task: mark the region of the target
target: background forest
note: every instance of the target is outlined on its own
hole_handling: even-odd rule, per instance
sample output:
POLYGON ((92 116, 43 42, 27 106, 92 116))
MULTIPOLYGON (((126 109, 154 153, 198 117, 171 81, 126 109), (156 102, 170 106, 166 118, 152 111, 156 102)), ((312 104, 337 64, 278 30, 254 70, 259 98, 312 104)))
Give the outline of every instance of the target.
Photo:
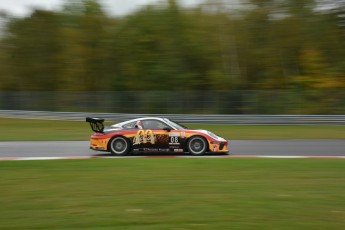
POLYGON ((2 12, 1 17, 0 48, 0 109, 60 110, 90 110, 110 112, 161 113, 211 113, 308 114, 345 114, 345 0, 247 0, 235 5, 230 1, 208 0, 194 8, 183 8, 174 0, 168 0, 144 7, 126 16, 118 17, 107 15, 98 0, 68 0, 62 10, 50 11, 35 9, 29 17, 17 18, 2 12))

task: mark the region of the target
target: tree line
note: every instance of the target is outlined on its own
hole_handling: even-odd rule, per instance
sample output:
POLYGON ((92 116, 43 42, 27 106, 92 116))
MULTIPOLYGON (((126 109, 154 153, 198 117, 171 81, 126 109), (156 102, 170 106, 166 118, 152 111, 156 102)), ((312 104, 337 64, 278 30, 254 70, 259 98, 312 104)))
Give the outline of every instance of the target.
POLYGON ((345 5, 342 0, 329 2, 325 0, 246 0, 238 7, 232 7, 224 1, 208 0, 198 6, 186 9, 180 6, 176 0, 170 0, 143 7, 137 11, 121 17, 110 16, 106 14, 97 0, 76 0, 67 2, 61 10, 50 11, 35 9, 29 17, 13 17, 5 12, 1 12, 0 57, 0 90, 5 91, 115 91, 168 90, 174 91, 203 90, 213 91, 230 90, 260 90, 277 89, 316 90, 343 89, 345 85, 345 5))

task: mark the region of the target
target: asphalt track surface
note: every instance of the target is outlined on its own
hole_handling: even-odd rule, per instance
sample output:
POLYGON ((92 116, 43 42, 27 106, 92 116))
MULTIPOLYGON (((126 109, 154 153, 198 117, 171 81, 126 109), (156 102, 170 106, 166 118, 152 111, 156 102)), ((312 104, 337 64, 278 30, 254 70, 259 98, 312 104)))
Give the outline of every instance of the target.
MULTIPOLYGON (((299 157, 303 156, 310 157, 345 157, 345 140, 232 140, 230 143, 230 156, 239 157, 258 157, 262 156, 291 157, 299 157)), ((107 153, 90 150, 88 141, 53 141, 35 142, 25 141, 23 142, 0 142, 0 159, 13 158, 47 158, 62 157, 66 158, 71 157, 79 158, 87 157, 110 157, 111 155, 107 153)), ((145 154, 143 156, 184 156, 188 154, 181 155, 171 154, 145 154)), ((209 154, 210 157, 215 154, 209 154)))

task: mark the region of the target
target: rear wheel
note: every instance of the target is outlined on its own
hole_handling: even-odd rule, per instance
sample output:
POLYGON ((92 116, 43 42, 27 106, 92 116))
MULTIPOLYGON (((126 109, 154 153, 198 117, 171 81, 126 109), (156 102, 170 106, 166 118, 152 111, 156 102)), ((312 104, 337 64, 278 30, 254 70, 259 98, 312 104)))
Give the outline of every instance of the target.
POLYGON ((206 152, 207 148, 207 143, 205 139, 203 137, 199 136, 193 136, 195 137, 191 137, 189 141, 188 140, 187 148, 191 155, 202 155, 206 152))
POLYGON ((119 156, 123 156, 128 154, 130 150, 130 147, 129 142, 126 138, 122 137, 116 137, 111 140, 109 145, 109 149, 112 154, 112 155, 119 156))

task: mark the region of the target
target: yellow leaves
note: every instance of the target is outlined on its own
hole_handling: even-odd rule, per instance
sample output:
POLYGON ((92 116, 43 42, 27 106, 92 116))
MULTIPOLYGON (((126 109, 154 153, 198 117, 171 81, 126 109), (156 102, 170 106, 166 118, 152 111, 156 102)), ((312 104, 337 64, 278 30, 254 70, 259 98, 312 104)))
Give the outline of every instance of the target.
POLYGON ((288 82, 291 84, 296 85, 300 88, 313 89, 334 89, 345 88, 345 76, 331 76, 323 75, 321 76, 298 76, 292 77, 290 81, 288 82))
POLYGON ((339 77, 331 76, 325 76, 321 77, 318 77, 315 83, 314 84, 314 88, 323 89, 330 89, 345 88, 345 76, 337 76, 339 77))
POLYGON ((303 50, 300 56, 300 62, 303 69, 303 72, 308 75, 317 75, 325 72, 326 66, 325 64, 326 62, 322 52, 316 49, 307 49, 303 50))

